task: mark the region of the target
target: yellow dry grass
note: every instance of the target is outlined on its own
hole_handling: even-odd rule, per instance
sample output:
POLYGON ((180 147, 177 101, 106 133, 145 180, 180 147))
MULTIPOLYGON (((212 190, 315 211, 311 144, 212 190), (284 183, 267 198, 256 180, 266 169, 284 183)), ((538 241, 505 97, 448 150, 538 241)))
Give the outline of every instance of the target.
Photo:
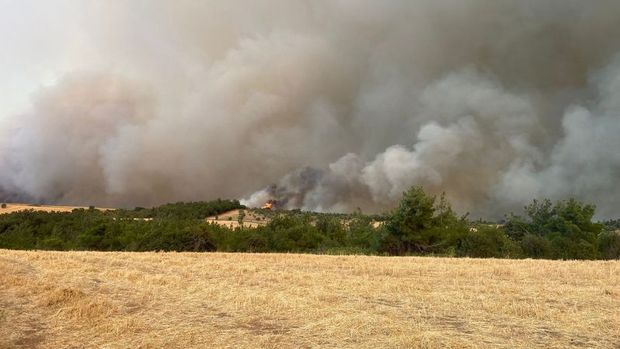
MULTIPOLYGON (((88 207, 80 206, 64 206, 42 205, 25 204, 17 203, 8 203, 5 208, 0 208, 0 214, 7 214, 22 211, 30 210, 48 212, 70 212, 75 209, 88 209, 88 207)), ((109 208, 96 208, 102 210, 112 210, 109 208)))
POLYGON ((81 348, 195 348, 214 347, 241 348, 485 348, 620 348, 620 261, 602 262, 456 259, 401 257, 329 256, 281 254, 42 252, 0 250, 0 347, 81 348))
POLYGON ((269 221, 267 218, 251 210, 245 210, 245 216, 241 225, 238 221, 240 210, 232 210, 216 216, 211 216, 204 219, 208 222, 232 229, 235 229, 241 227, 251 228, 255 228, 266 225, 269 221))
MULTIPOLYGON (((250 228, 255 228, 267 225, 271 220, 271 219, 251 209, 245 211, 246 215, 240 225, 238 221, 240 210, 235 209, 215 216, 210 216, 205 219, 208 222, 222 226, 227 228, 234 229, 241 227, 250 228)), ((375 228, 379 228, 385 222, 381 221, 371 221, 371 225, 375 228)), ((340 220, 343 225, 349 224, 350 220, 340 220)))

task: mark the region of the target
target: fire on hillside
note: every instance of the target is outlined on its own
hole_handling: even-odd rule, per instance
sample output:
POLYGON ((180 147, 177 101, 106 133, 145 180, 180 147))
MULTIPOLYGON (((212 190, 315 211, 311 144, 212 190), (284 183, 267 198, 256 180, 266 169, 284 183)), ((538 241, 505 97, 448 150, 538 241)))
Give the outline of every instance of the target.
POLYGON ((264 209, 271 210, 276 208, 277 202, 276 200, 268 200, 265 204, 261 206, 261 209, 264 209))

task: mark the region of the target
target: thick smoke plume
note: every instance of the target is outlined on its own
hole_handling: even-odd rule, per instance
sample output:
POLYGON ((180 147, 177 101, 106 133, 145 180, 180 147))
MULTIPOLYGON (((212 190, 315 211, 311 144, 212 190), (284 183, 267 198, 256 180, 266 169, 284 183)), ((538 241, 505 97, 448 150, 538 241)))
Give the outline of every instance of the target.
POLYGON ((276 198, 283 206, 325 211, 386 210, 412 185, 421 185, 434 193, 444 192, 459 211, 494 218, 537 197, 563 198, 574 197, 598 204, 600 217, 617 216, 620 201, 620 75, 620 1, 533 0, 401 1, 281 1, 157 1, 145 2, 111 1, 79 5, 80 11, 67 12, 65 20, 80 20, 82 44, 65 47, 64 41, 54 37, 63 72, 53 85, 34 92, 31 106, 21 114, 0 118, 0 196, 45 202, 131 206, 235 196, 254 206, 276 198))

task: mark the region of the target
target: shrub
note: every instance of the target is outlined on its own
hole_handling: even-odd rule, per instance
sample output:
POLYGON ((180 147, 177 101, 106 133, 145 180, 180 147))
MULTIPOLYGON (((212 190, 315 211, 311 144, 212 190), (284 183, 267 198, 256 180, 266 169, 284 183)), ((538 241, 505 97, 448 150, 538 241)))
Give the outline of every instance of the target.
POLYGON ((245 217, 246 215, 245 210, 241 209, 238 212, 238 217, 237 219, 239 224, 242 225, 245 217))
POLYGON ((592 222, 595 211, 595 206, 582 203, 574 199, 554 202, 546 199, 541 201, 535 200, 529 205, 525 207, 527 218, 511 215, 508 219, 505 228, 509 236, 519 241, 526 256, 536 258, 577 259, 594 259, 598 253, 596 245, 597 238, 604 225, 592 222))
POLYGON ((620 233, 613 231, 606 231, 599 234, 597 241, 597 246, 600 257, 604 259, 620 259, 620 233))
POLYGON ((373 251, 379 251, 387 234, 387 232, 384 226, 375 229, 372 225, 372 221, 370 217, 358 214, 349 222, 346 244, 353 247, 373 251))
POLYGON ((596 249, 594 244, 584 240, 574 240, 563 236, 557 235, 551 239, 551 257, 554 259, 562 259, 566 260, 571 259, 592 259, 596 258, 596 249))
POLYGON ((282 252, 307 252, 316 250, 322 245, 325 240, 325 236, 304 217, 276 217, 264 228, 270 236, 270 245, 273 251, 282 252))
POLYGON ((450 247, 455 245, 468 231, 467 223, 464 217, 458 218, 443 195, 437 201, 436 197, 427 195, 421 187, 413 187, 404 193, 399 205, 386 222, 386 229, 391 238, 386 239, 388 252, 399 254, 420 253, 443 253, 450 247))
POLYGON ((520 243, 521 248, 525 257, 536 258, 534 259, 551 258, 551 245, 550 241, 543 237, 537 235, 529 234, 525 234, 523 238, 520 243))
POLYGON ((480 226, 475 230, 470 231, 459 243, 456 252, 458 256, 464 256, 480 258, 490 258, 488 257, 499 258, 516 257, 520 255, 519 247, 500 229, 490 226, 480 226))
POLYGON ((329 239, 331 244, 343 246, 346 242, 346 233, 341 220, 337 218, 326 215, 322 215, 316 220, 315 225, 316 229, 328 239, 329 239))
POLYGON ((371 255, 375 253, 372 249, 366 249, 358 247, 349 247, 343 246, 341 247, 332 247, 321 250, 321 254, 330 255, 371 255))

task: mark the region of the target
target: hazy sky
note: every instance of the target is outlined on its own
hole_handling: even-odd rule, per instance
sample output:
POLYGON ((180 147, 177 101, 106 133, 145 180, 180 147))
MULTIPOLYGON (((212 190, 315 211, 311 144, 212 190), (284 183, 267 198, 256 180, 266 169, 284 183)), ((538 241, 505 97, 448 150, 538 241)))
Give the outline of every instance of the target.
POLYGON ((219 197, 246 198, 255 205, 273 197, 303 208, 330 211, 362 207, 371 211, 391 207, 406 187, 420 185, 435 193, 445 191, 458 209, 488 216, 518 208, 533 197, 567 198, 573 196, 598 204, 603 216, 615 216, 620 203, 620 151, 620 87, 620 1, 536 0, 390 0, 269 0, 254 2, 237 0, 67 1, 0 1, 0 195, 6 198, 52 202, 135 206, 182 200, 203 200, 219 197))

